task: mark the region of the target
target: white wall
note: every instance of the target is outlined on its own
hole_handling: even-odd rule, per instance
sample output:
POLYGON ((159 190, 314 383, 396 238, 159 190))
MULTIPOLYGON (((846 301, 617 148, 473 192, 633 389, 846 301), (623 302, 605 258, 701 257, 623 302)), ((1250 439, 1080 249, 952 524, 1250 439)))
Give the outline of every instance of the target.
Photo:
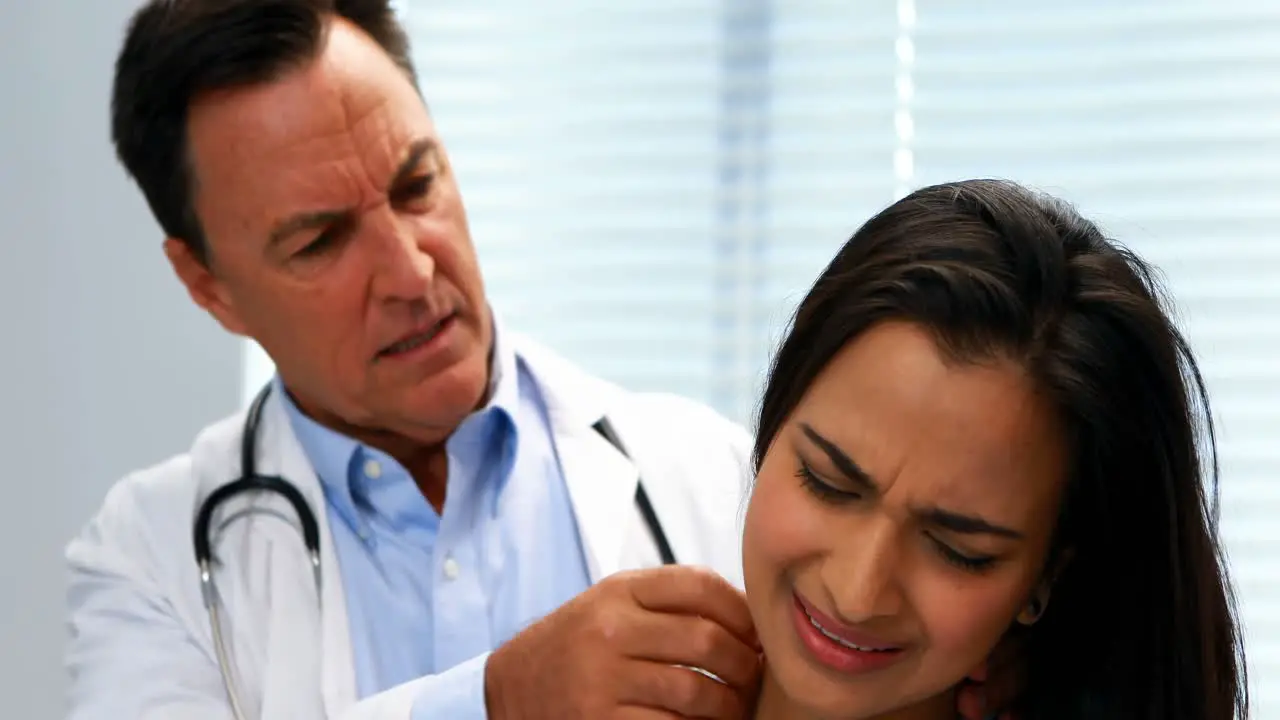
POLYGON ((0 691, 6 718, 53 718, 63 716, 65 684, 61 664, 64 635, 62 550, 66 541, 97 506, 110 484, 126 471, 186 448, 196 428, 239 405, 243 348, 193 308, 162 258, 159 233, 138 193, 115 162, 109 140, 109 88, 115 52, 135 0, 4 0, 0 5, 0 321, 4 339, 0 360, 0 460, 4 478, 0 506, 0 691))

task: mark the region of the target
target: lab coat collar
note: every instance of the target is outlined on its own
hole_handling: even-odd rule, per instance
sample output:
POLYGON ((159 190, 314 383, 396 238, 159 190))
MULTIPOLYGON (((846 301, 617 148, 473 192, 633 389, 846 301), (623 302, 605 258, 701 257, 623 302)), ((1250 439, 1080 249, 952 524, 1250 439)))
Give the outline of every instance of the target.
POLYGON ((547 409, 556 449, 584 548, 590 577, 593 583, 621 569, 629 523, 624 520, 631 517, 639 473, 636 465, 593 428, 594 423, 607 416, 625 440, 625 424, 611 414, 623 392, 620 388, 585 372, 563 358, 526 337, 512 334, 517 354, 527 365, 547 409))

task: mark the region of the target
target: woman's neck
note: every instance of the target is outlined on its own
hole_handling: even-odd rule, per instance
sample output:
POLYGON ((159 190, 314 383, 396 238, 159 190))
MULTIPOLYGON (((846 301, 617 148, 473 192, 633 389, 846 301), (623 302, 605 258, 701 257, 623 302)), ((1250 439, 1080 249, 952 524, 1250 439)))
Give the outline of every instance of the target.
POLYGON ((811 715, 791 700, 766 666, 754 714, 754 720, 954 720, 956 716, 955 692, 946 692, 918 703, 873 716, 841 716, 837 718, 828 718, 811 715))

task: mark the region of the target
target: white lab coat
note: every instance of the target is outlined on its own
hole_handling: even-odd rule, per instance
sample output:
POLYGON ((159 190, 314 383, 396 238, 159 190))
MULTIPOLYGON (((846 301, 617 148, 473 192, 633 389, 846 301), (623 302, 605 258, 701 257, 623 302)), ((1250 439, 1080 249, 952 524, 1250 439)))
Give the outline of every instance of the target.
MULTIPOLYGON (((68 546, 71 707, 72 720, 230 720, 231 714, 220 676, 193 555, 192 522, 197 506, 213 489, 238 477, 242 412, 208 427, 198 436, 189 452, 125 477, 111 489, 100 510, 68 546)), ((556 447, 594 581, 621 570, 660 565, 656 548, 633 502, 637 480, 640 476, 680 562, 710 566, 741 587, 739 518, 750 473, 748 432, 702 405, 670 395, 633 393, 591 376, 529 340, 516 337, 514 345, 545 394, 556 447), (631 455, 630 461, 591 428, 605 414, 631 455)), ((272 493, 230 500, 214 519, 216 576, 224 614, 223 626, 248 715, 269 720, 408 720, 416 690, 434 678, 411 682, 357 703, 352 651, 342 585, 319 483, 278 401, 269 400, 264 409, 259 445, 259 472, 280 474, 298 487, 316 514, 321 533, 322 597, 318 598, 293 511, 272 493)))

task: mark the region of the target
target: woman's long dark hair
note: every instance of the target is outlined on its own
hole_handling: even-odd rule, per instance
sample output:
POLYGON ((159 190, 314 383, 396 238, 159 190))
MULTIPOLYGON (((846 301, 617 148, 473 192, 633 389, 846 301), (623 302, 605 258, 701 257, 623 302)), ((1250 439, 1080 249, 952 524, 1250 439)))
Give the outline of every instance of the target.
POLYGON ((768 448, 810 384, 835 353, 873 324, 890 319, 913 321, 931 330, 946 353, 963 362, 1005 357, 1021 363, 1056 404, 1069 434, 1074 462, 1048 567, 1070 551, 1043 619, 1022 633, 1026 681, 1019 705, 1025 719, 1224 720, 1248 717, 1245 665, 1234 600, 1217 531, 1217 457, 1206 389, 1187 342, 1169 318, 1153 268, 1114 242, 1067 204, 1004 181, 976 180, 922 188, 887 208, 862 226, 824 270, 799 307, 772 364, 760 411, 754 457, 757 471, 768 448))

